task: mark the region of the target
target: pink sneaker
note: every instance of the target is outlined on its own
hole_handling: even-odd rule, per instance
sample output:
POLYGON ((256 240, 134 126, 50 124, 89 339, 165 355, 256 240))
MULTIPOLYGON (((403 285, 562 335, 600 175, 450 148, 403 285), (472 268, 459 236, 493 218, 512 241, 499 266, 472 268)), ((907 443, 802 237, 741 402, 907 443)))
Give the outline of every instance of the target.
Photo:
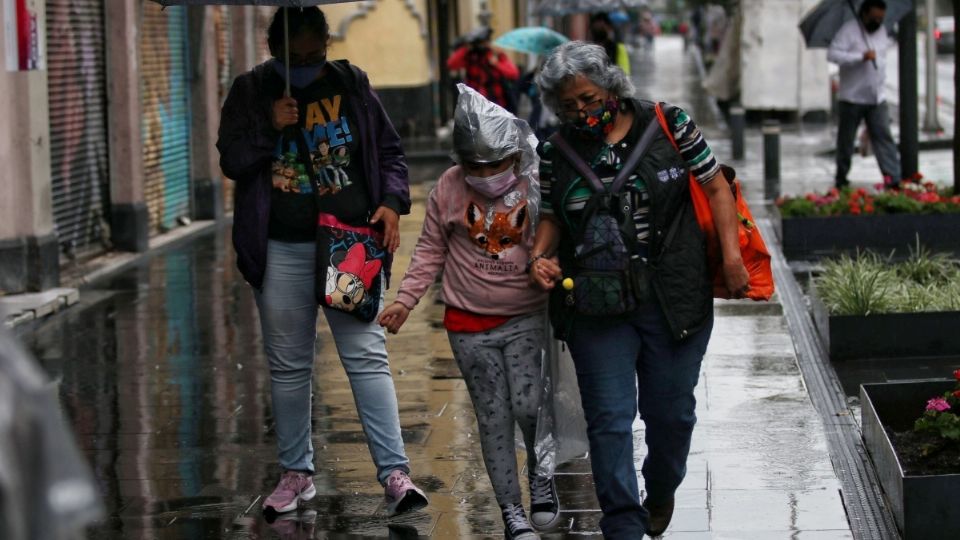
POLYGON ((385 495, 386 509, 388 516, 393 516, 398 514, 423 508, 428 505, 428 500, 424 492, 415 485, 406 473, 398 469, 392 471, 386 481, 385 490, 385 495))
POLYGON ((283 513, 297 509, 300 501, 309 501, 317 494, 313 483, 312 476, 304 473, 293 471, 286 471, 275 489, 266 499, 263 504, 263 510, 283 513))

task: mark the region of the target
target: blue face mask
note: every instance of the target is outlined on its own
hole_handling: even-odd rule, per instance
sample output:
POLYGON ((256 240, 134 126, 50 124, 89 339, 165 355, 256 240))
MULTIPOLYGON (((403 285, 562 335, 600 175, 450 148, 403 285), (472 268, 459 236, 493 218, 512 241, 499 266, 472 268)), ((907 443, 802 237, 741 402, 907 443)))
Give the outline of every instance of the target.
MULTIPOLYGON (((290 85, 294 87, 302 89, 314 82, 323 70, 326 64, 326 59, 309 65, 299 66, 292 66, 290 70, 290 85)), ((273 64, 274 68, 281 77, 286 77, 286 70, 284 65, 280 60, 275 60, 273 64)))

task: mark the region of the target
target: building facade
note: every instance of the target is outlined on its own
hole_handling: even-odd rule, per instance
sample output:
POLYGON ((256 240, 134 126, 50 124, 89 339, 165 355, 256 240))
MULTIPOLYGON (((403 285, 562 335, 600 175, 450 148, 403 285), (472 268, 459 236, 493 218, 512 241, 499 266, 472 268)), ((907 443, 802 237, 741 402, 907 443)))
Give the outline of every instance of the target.
MULTIPOLYGON (((215 146, 220 107, 234 77, 269 58, 265 34, 275 10, 267 7, 206 6, 162 8, 151 0, 2 0, 0 43, 7 64, 0 76, 0 112, 6 119, 0 131, 0 170, 5 196, 0 199, 0 295, 41 290, 59 285, 60 270, 112 250, 145 251, 156 236, 196 220, 226 219, 232 211, 232 182, 222 176, 215 146)), ((372 0, 325 6, 332 33, 329 59, 346 58, 367 71, 396 127, 404 138, 430 136, 451 116, 453 99, 451 76, 444 67, 454 39, 486 21, 497 35, 526 21, 526 0, 372 0)))

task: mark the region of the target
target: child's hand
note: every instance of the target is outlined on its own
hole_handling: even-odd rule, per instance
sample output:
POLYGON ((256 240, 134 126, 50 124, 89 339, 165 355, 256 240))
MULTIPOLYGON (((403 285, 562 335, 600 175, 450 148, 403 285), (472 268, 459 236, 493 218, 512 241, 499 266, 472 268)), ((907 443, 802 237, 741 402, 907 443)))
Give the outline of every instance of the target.
POLYGON ((381 326, 386 328, 391 334, 397 334, 400 328, 408 318, 410 311, 406 306, 398 302, 394 302, 383 310, 378 318, 378 322, 381 326))
POLYGON ((529 277, 531 286, 547 291, 553 289, 562 278, 562 271, 556 257, 550 258, 538 258, 531 266, 529 277))

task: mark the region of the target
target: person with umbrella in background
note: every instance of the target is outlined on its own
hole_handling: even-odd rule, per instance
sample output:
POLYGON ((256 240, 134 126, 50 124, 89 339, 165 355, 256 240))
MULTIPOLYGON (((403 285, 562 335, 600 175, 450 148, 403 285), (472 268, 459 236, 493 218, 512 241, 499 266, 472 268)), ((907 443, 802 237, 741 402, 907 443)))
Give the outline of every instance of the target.
POLYGON ((486 98, 511 112, 516 114, 516 100, 511 83, 519 78, 519 70, 505 53, 493 50, 489 44, 493 29, 484 26, 468 34, 461 39, 463 43, 451 54, 447 61, 447 68, 452 71, 465 70, 463 82, 486 98))
MULTIPOLYGON (((496 39, 493 44, 499 47, 533 55, 546 56, 556 47, 568 41, 567 37, 549 28, 541 26, 517 28, 505 33, 496 39)), ((540 62, 534 68, 522 75, 517 84, 517 97, 524 96, 530 101, 530 110, 527 121, 538 139, 543 140, 554 132, 559 122, 554 114, 543 107, 535 80, 540 68, 540 62)))
POLYGON ((839 115, 837 139, 835 184, 838 189, 850 185, 847 176, 850 169, 857 129, 861 121, 865 121, 886 188, 898 188, 901 176, 900 157, 890 129, 890 116, 884 94, 886 61, 885 56, 892 42, 883 23, 887 7, 884 0, 864 0, 855 16, 843 24, 830 43, 827 59, 839 65, 839 115))
POLYGON ((605 12, 599 12, 592 15, 590 21, 590 27, 591 41, 603 47, 606 52, 608 57, 613 64, 621 68, 628 77, 631 73, 629 54, 625 45, 619 41, 614 24, 609 14, 605 12))
MULTIPOLYGON (((318 214, 330 215, 347 227, 375 227, 383 233, 383 247, 392 254, 399 245, 398 216, 409 213, 410 204, 407 168, 399 137, 364 72, 345 60, 327 61, 329 28, 323 12, 317 6, 290 10, 278 9, 266 37, 273 59, 236 78, 223 106, 218 143, 223 173, 236 181, 233 240, 241 273, 254 288, 271 378, 272 405, 282 474, 276 489, 262 502, 266 514, 289 512, 316 495, 311 436, 311 396, 318 305, 315 293, 318 214), (288 66, 278 59, 289 57, 288 66)), ((409 478, 410 470, 401 435, 396 393, 387 358, 384 330, 374 322, 364 322, 347 313, 327 307, 323 309, 349 380, 380 483, 385 487, 386 512, 391 515, 427 506, 426 496, 409 478)), ((382 266, 388 277, 392 256, 382 266)))

